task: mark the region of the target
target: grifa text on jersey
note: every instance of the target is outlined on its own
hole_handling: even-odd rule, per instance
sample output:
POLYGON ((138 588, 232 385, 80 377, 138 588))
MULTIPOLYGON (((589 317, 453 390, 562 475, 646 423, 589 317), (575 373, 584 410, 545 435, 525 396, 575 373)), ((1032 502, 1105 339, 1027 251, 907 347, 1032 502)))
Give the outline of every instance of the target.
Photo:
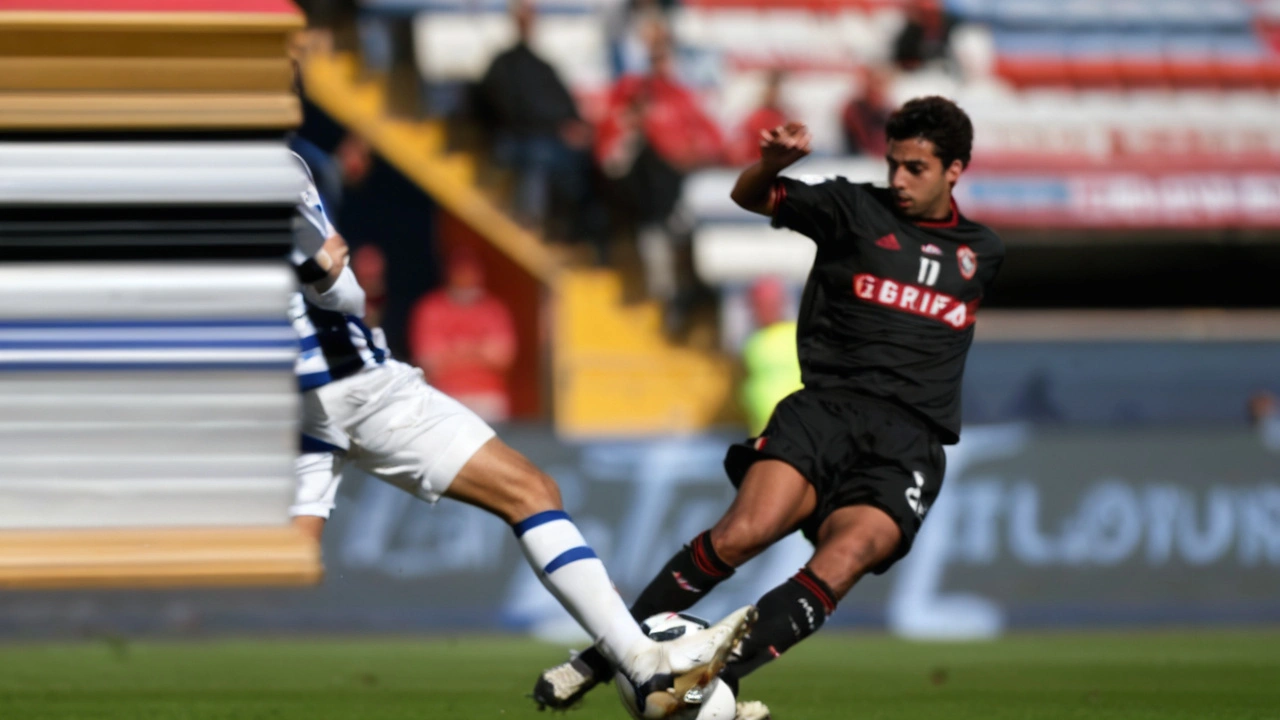
POLYGON ((862 300, 893 309, 936 320, 958 330, 963 330, 971 326, 976 320, 976 313, 979 303, 976 299, 967 303, 946 294, 938 292, 930 288, 879 277, 868 273, 859 273, 854 276, 853 283, 854 294, 862 300))

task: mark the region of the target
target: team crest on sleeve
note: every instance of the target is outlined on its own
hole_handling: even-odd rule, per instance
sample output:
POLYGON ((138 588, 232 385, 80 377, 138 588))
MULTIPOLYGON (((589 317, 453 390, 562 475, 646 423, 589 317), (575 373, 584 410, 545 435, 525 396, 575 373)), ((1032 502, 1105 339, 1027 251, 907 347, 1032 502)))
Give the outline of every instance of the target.
POLYGON ((968 246, 961 246, 957 251, 957 255, 959 270, 962 276, 966 280, 971 280, 976 274, 978 263, 976 253, 968 246))

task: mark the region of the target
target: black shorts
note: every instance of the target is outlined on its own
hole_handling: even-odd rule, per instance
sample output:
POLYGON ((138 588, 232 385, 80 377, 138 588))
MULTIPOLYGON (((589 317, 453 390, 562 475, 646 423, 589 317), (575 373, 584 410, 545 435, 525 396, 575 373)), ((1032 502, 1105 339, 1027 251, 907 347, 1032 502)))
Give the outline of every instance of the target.
POLYGON ((817 509, 799 526, 808 540, 816 544, 819 528, 829 515, 843 506, 872 505, 886 512, 899 526, 902 539, 895 553, 872 571, 880 575, 908 553, 926 513, 941 489, 946 459, 941 441, 926 421, 894 403, 840 389, 805 389, 793 393, 779 403, 761 436, 730 447, 724 465, 732 483, 739 488, 751 465, 762 459, 778 459, 792 466, 817 489, 817 509))

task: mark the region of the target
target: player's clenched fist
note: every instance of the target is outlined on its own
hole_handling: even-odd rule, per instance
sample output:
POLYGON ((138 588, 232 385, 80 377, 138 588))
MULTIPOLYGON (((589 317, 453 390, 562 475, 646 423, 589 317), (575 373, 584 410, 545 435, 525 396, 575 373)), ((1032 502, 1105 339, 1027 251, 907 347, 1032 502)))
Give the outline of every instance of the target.
POLYGON ((760 142, 762 163, 771 168, 782 169, 810 154, 812 135, 803 123, 793 121, 769 130, 762 131, 760 142))

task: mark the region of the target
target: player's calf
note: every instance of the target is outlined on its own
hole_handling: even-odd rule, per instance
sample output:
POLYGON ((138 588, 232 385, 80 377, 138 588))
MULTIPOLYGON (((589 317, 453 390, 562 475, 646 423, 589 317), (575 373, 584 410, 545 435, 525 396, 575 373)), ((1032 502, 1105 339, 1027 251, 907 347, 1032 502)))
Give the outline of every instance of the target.
POLYGON ((762 597, 758 604, 761 616, 756 628, 742 645, 740 656, 726 669, 726 676, 736 681, 776 658, 820 628, 839 602, 862 576, 880 566, 897 551, 901 533, 895 522, 879 508, 863 505, 838 508, 819 527, 817 549, 809 564, 789 580, 762 597))
POLYGON ((829 583, 836 593, 837 600, 843 598, 862 576, 879 568, 897 552, 902 539, 902 533, 896 521, 880 508, 868 505, 854 505, 837 509, 820 525, 816 551, 808 566, 815 573, 829 583))
POLYGON ((751 634, 743 641, 739 652, 725 672, 726 680, 736 687, 739 680, 772 660, 817 631, 836 608, 837 599, 833 590, 806 566, 790 579, 764 595, 758 603, 760 618, 751 634))

